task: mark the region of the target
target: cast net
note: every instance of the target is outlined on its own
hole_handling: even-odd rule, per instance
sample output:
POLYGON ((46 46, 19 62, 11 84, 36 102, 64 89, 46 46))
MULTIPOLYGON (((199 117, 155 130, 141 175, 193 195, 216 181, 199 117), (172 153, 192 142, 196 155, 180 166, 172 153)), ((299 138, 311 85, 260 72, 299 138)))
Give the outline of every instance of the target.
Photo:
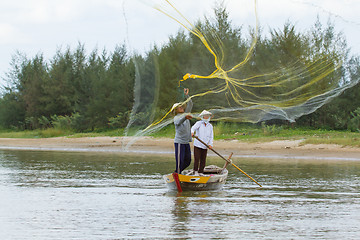
MULTIPOLYGON (((319 9, 313 20, 313 24, 303 31, 297 31, 296 26, 286 21, 281 28, 271 28, 270 33, 262 34, 258 16, 258 2, 254 0, 243 1, 243 3, 252 6, 253 22, 247 35, 240 28, 232 27, 227 10, 220 4, 214 11, 214 16, 204 18, 193 23, 174 5, 175 1, 163 0, 150 4, 158 12, 177 22, 185 31, 179 31, 177 36, 170 38, 170 42, 162 48, 149 52, 145 58, 135 58, 136 71, 135 102, 128 127, 135 126, 143 126, 138 135, 143 135, 158 130, 172 122, 171 107, 176 101, 185 103, 191 99, 194 103, 193 116, 205 109, 211 111, 215 121, 223 120, 254 123, 274 119, 280 119, 293 122, 301 116, 313 112, 349 88, 357 84, 359 79, 354 77, 356 69, 350 64, 349 51, 342 34, 337 34, 332 23, 321 24, 319 14, 326 14, 331 23, 331 14, 319 9), (184 99, 181 92, 184 87, 190 88, 190 99, 184 99)), ((309 8, 316 8, 310 4, 298 3, 309 8)))

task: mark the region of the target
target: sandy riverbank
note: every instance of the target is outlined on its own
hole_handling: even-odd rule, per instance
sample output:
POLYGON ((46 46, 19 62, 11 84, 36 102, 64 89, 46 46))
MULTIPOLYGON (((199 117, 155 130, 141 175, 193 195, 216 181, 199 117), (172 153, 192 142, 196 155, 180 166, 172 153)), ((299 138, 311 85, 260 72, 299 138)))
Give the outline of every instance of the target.
MULTIPOLYGON (((0 138, 0 149, 56 151, 102 152, 118 153, 145 154, 163 154, 173 155, 173 140, 168 138, 161 138, 143 137, 135 139, 131 137, 94 137, 76 138, 56 137, 58 138, 32 139, 0 138)), ((303 159, 346 160, 360 160, 360 148, 340 147, 342 146, 325 144, 317 145, 302 145, 300 140, 291 141, 287 140, 281 141, 275 141, 263 143, 248 143, 235 140, 219 140, 214 142, 214 147, 217 151, 226 156, 233 152, 235 157, 275 158, 303 159)))

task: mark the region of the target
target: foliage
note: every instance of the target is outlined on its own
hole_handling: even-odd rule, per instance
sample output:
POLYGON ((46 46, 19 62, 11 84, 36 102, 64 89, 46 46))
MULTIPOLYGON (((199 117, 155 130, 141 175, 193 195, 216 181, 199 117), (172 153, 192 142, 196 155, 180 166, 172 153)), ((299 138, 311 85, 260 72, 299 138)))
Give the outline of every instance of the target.
POLYGON ((119 113, 114 117, 109 118, 109 123, 107 124, 113 128, 122 128, 126 127, 127 124, 129 120, 129 116, 130 112, 128 110, 127 112, 121 113, 121 112, 119 113))
MULTIPOLYGON (((68 116, 60 116, 54 115, 52 116, 51 117, 51 123, 55 130, 56 129, 65 130, 69 130, 73 129, 74 122, 73 122, 76 117, 68 116)), ((78 116, 78 115, 79 114, 75 115, 78 116)))
POLYGON ((360 132, 360 108, 358 108, 353 112, 351 112, 351 117, 349 121, 349 124, 348 129, 354 132, 360 132))
POLYGON ((267 125, 265 124, 267 123, 263 122, 261 124, 263 131, 264 135, 267 136, 276 135, 280 133, 283 128, 282 126, 278 126, 274 124, 272 125, 267 125))
POLYGON ((9 91, 9 92, 5 94, 1 99, 0 97, 0 126, 10 129, 11 128, 19 128, 17 127, 23 128, 25 117, 25 112, 24 105, 23 101, 21 101, 19 94, 15 92, 9 91))

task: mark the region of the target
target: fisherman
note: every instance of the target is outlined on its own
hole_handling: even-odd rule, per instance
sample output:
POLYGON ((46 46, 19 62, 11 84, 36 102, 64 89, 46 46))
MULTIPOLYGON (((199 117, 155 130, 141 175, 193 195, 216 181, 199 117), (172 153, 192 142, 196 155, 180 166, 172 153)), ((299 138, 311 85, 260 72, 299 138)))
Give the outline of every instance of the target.
MULTIPOLYGON (((210 111, 203 110, 199 116, 201 120, 196 122, 191 129, 191 135, 192 137, 196 136, 206 144, 207 144, 211 150, 213 146, 213 127, 210 121, 212 115, 210 111)), ((192 174, 196 176, 203 175, 204 170, 206 162, 207 152, 207 147, 198 140, 196 138, 194 141, 194 166, 192 174)))
MULTIPOLYGON (((191 150, 189 142, 192 142, 191 131, 190 120, 192 117, 190 113, 192 109, 193 105, 191 98, 190 98, 186 105, 179 103, 175 103, 172 108, 173 114, 175 115, 174 119, 175 129, 176 133, 175 134, 174 144, 175 148, 176 168, 175 172, 179 174, 186 168, 190 165, 191 161, 191 150)), ((189 89, 185 87, 184 94, 187 100, 189 97, 189 89)))

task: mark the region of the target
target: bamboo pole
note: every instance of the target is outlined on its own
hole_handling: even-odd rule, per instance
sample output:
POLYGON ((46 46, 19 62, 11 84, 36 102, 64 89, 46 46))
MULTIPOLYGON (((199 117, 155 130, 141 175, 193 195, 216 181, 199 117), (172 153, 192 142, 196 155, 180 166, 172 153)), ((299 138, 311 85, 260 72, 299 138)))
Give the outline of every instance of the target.
POLYGON ((224 160, 233 166, 249 178, 261 187, 263 186, 261 185, 255 180, 245 172, 238 167, 233 163, 232 162, 229 158, 229 160, 225 158, 220 154, 204 142, 196 136, 194 134, 194 138, 195 138, 216 154, 224 160))

